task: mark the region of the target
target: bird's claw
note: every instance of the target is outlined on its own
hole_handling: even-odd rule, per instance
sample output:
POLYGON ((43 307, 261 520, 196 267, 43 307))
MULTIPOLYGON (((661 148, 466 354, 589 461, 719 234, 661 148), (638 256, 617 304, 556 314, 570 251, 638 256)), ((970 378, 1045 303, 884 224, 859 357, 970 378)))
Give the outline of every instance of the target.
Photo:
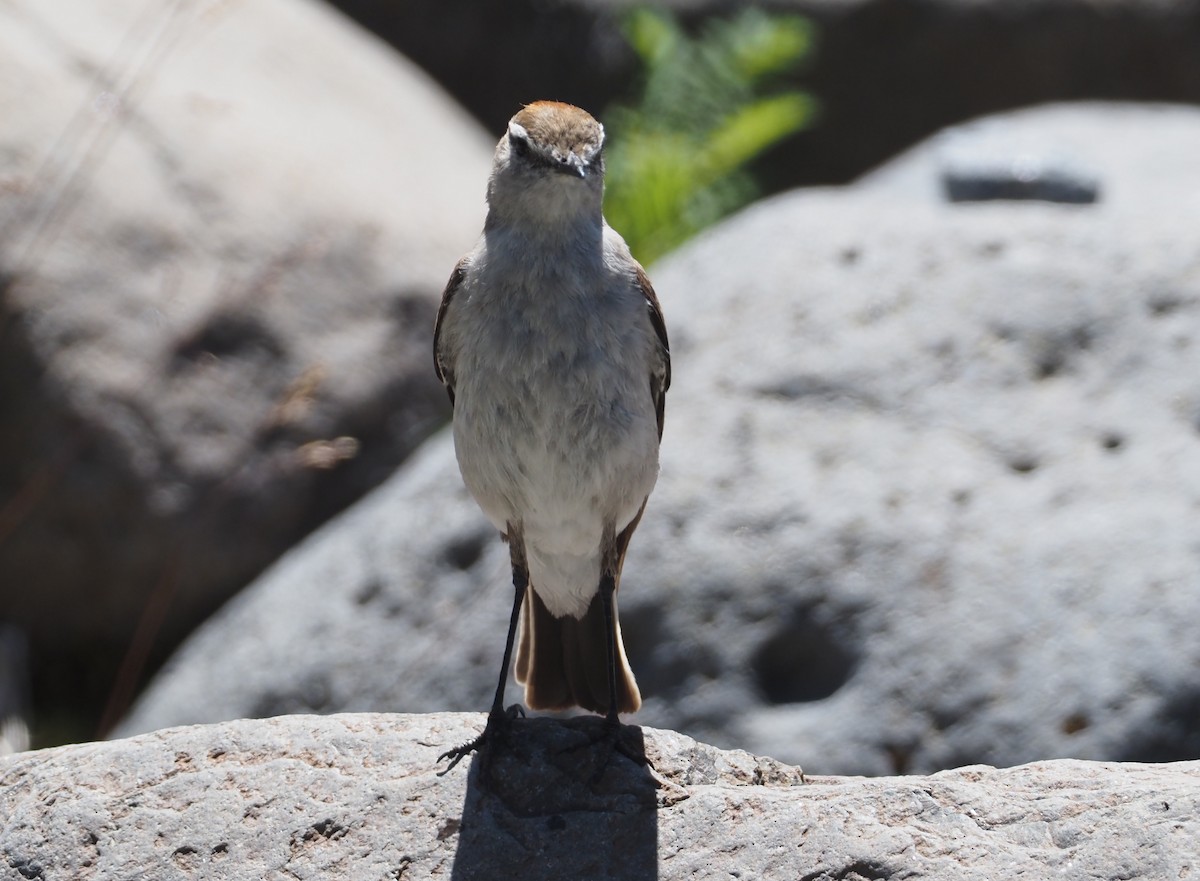
POLYGON ((494 741, 497 736, 501 736, 511 722, 517 718, 526 716, 523 709, 519 704, 513 704, 503 711, 490 713, 484 729, 476 738, 457 747, 447 750, 438 757, 438 763, 449 757, 450 763, 445 768, 437 772, 437 776, 443 776, 453 769, 462 759, 494 741))

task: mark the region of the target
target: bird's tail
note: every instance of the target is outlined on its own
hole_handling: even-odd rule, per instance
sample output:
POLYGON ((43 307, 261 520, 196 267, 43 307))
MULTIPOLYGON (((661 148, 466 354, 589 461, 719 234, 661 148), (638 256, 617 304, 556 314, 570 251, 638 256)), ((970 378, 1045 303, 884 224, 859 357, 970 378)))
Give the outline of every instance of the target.
MULTIPOLYGON (((515 668, 516 680, 525 686, 525 703, 530 709, 561 710, 576 706, 602 714, 609 710, 609 691, 607 657, 607 633, 602 596, 597 592, 582 619, 575 619, 569 615, 556 619, 531 585, 526 590, 523 606, 521 631, 515 668)), ((617 706, 620 713, 632 713, 641 706, 640 693, 626 657, 616 612, 616 594, 614 590, 613 600, 614 626, 616 630, 617 706)))

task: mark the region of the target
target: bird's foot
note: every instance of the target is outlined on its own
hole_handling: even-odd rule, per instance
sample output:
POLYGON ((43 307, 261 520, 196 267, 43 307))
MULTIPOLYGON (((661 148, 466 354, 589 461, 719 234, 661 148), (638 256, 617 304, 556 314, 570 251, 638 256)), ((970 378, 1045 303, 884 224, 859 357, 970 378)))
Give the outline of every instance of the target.
POLYGON ((451 760, 447 767, 437 772, 437 776, 443 776, 453 769, 463 758, 493 744, 499 738, 504 736, 513 720, 526 714, 520 704, 513 704, 505 710, 493 710, 489 715, 484 730, 473 740, 446 751, 438 757, 438 763, 447 758, 451 760))
POLYGON ((615 751, 639 766, 649 767, 650 763, 645 753, 644 744, 640 736, 636 737, 627 736, 629 732, 635 732, 639 729, 621 725, 619 721, 606 719, 605 728, 605 741, 607 745, 607 752, 603 763, 594 774, 594 779, 598 781, 615 751))
POLYGON ((639 738, 635 736, 639 730, 633 726, 623 726, 616 717, 606 716, 600 725, 595 726, 589 733, 588 738, 584 743, 571 748, 572 750, 586 748, 595 754, 596 766, 589 779, 590 783, 595 784, 602 779, 615 753, 619 753, 639 766, 650 766, 639 738))

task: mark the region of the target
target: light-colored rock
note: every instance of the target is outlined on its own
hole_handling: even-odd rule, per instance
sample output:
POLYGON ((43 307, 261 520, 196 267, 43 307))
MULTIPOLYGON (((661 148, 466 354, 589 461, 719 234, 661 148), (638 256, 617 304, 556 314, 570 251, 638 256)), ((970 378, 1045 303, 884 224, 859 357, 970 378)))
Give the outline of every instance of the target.
POLYGON ((1100 102, 1082 102, 1025 108, 958 125, 939 133, 858 180, 855 188, 870 188, 876 195, 907 199, 944 200, 947 177, 1006 173, 1015 178, 1035 179, 1040 173, 1056 173, 1070 180, 1097 182, 1098 198, 1107 207, 1156 211, 1200 212, 1200 164, 1194 159, 1200 149, 1200 108, 1169 104, 1135 104, 1100 102))
MULTIPOLYGON (((624 635, 647 704, 636 720, 781 758, 820 773, 923 772, 981 762, 1003 766, 1052 757, 1165 761, 1200 757, 1194 682, 1200 658, 1200 550, 1192 530, 1200 499, 1200 261, 1190 220, 1145 206, 1012 204, 947 206, 862 190, 799 192, 761 204, 703 237, 652 271, 673 340, 675 374, 668 400, 662 476, 631 546, 620 595, 624 635)), ((430 441, 391 482, 290 554, 192 639, 148 691, 122 730, 128 733, 181 723, 297 711, 469 709, 487 707, 502 647, 509 593, 506 552, 462 488, 448 435, 430 441)))
POLYGON ((447 414, 444 395, 429 373, 428 328, 449 269, 480 228, 491 139, 424 76, 378 41, 314 0, 42 2, 15 0, 0 9, 0 337, 0 618, 27 628, 38 664, 87 667, 87 674, 44 676, 39 684, 88 681, 93 691, 63 698, 79 708, 111 690, 113 670, 148 606, 136 651, 163 650, 304 533, 379 481, 447 414))
POLYGON ((122 741, 64 747, 0 759, 0 867, 25 879, 220 877, 229 881, 282 878, 639 879, 795 878, 800 879, 923 879, 951 881, 1055 877, 1176 881, 1200 870, 1200 762, 1154 765, 1052 761, 1003 770, 978 766, 922 777, 871 779, 803 776, 798 769, 739 751, 724 752, 670 731, 627 728, 626 739, 641 743, 653 771, 616 752, 595 780, 605 742, 592 743, 601 720, 521 720, 497 751, 438 778, 437 754, 481 728, 482 715, 441 714, 429 716, 361 715, 290 717, 173 729, 122 741))

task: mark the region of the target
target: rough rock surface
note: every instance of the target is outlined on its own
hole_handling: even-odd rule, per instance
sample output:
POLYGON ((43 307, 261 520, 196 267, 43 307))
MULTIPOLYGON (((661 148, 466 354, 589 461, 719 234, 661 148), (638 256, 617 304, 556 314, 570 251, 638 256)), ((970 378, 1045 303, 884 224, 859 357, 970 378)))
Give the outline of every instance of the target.
MULTIPOLYGON (((796 82, 819 98, 823 109, 816 125, 788 142, 768 163, 776 187, 845 182, 945 126, 985 114, 1040 102, 1088 99, 1159 100, 1200 103, 1200 56, 1193 47, 1200 27, 1200 4, 1194 0, 1025 0, 771 0, 756 5, 808 15, 818 26, 816 51, 796 82)), ((503 124, 519 102, 548 97, 574 101, 599 112, 613 99, 629 98, 634 62, 613 17, 635 0, 513 0, 500 6, 469 0, 332 0, 340 8, 388 40, 430 72, 491 129, 503 124)), ((652 4, 676 9, 690 22, 732 6, 718 0, 657 0, 652 4)))
MULTIPOLYGON (((652 271, 672 337, 674 364, 660 481, 631 547, 620 598, 626 643, 647 703, 637 720, 799 763, 815 772, 882 774, 1061 757, 1161 761, 1200 757, 1200 705, 1194 673, 1200 663, 1200 550, 1192 529, 1200 502, 1200 259, 1194 236, 1200 214, 1133 200, 1072 207, 1030 202, 948 205, 863 189, 795 193, 757 206, 707 234, 652 271)), ((128 733, 182 723, 298 711, 474 709, 488 706, 509 607, 506 552, 462 488, 448 435, 431 440, 388 484, 291 553, 218 615, 182 649, 121 729, 128 733)))
POLYGON ((600 720, 518 720, 507 744, 438 778, 437 754, 482 727, 482 715, 439 714, 430 716, 363 715, 292 717, 165 730, 129 740, 64 747, 0 759, 0 866, 26 879, 221 877, 233 881, 279 878, 632 879, 796 878, 811 881, 919 878, 950 881, 1056 877, 1176 881, 1200 871, 1200 762, 1154 765, 1054 761, 1001 770, 979 765, 923 777, 868 779, 803 776, 798 769, 739 751, 724 752, 670 731, 626 728, 626 738, 642 748, 653 770, 614 752, 597 781, 595 773, 606 746, 593 740, 600 720))
POLYGON ((140 652, 156 637, 165 648, 302 535, 383 478, 447 414, 444 396, 429 372, 428 329, 450 266, 478 233, 491 140, 421 73, 357 27, 312 0, 263 0, 253 3, 16 0, 0 7, 0 311, 0 619, 26 627, 33 642, 39 701, 65 689, 76 707, 109 692, 114 665, 141 620, 140 652))
MULTIPOLYGON (((1200 149, 1200 109, 1169 104, 1124 104, 1097 102, 1037 106, 987 117, 945 130, 856 181, 855 188, 869 188, 876 195, 940 202, 947 197, 947 182, 953 177, 978 187, 996 175, 1035 180, 1040 173, 1055 172, 1068 179, 1096 182, 1097 199, 1107 207, 1200 213, 1200 164, 1194 159, 1200 149)), ((1044 199, 1055 201, 1051 192, 1044 199)))

